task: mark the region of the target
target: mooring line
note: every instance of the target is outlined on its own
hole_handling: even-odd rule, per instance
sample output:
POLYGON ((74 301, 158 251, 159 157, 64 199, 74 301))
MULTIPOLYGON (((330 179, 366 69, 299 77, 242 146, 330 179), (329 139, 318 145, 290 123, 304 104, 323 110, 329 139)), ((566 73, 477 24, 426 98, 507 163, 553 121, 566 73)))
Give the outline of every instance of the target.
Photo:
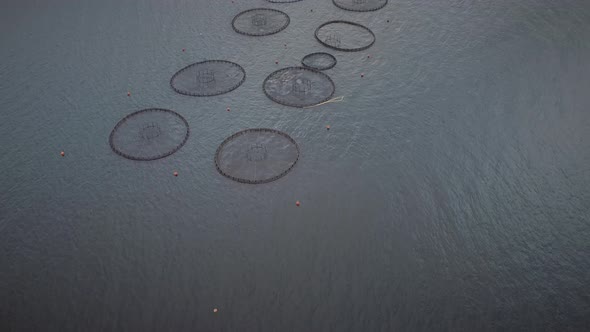
POLYGON ((305 107, 304 107, 305 109, 310 108, 311 108, 323 105, 328 103, 337 102, 342 102, 344 98, 344 96, 338 96, 340 97, 336 97, 324 102, 318 104, 305 107))

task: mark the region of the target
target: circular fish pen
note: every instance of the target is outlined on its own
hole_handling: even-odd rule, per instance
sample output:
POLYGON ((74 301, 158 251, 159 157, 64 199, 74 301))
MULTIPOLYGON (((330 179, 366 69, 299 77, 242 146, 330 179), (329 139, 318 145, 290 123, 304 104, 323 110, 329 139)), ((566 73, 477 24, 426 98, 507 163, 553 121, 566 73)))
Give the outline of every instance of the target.
POLYGON ((302 67, 288 67, 276 71, 270 74, 263 82, 263 88, 264 92, 268 98, 278 103, 283 105, 301 108, 316 105, 327 101, 334 95, 335 89, 335 84, 329 76, 319 71, 313 69, 302 67))
POLYGON ((328 53, 322 52, 318 52, 316 53, 312 53, 305 56, 302 60, 302 66, 318 70, 327 70, 333 68, 337 63, 336 58, 332 55, 328 53))
POLYGON ((173 75, 170 81, 170 85, 174 91, 180 94, 199 97, 220 95, 235 90, 245 81, 246 75, 245 70, 239 65, 230 61, 220 60, 209 60, 192 64, 181 69, 173 75))
POLYGON ((293 169, 299 158, 299 148, 295 140, 285 133, 274 129, 256 128, 237 132, 224 140, 217 149, 214 160, 217 171, 224 176, 238 182, 250 184, 258 184, 272 182, 284 176, 293 169))
POLYGON ((346 21, 338 20, 324 23, 317 28, 315 32, 316 39, 323 45, 327 47, 341 51, 352 52, 365 50, 371 47, 375 42, 376 38, 374 33, 369 28, 357 23, 346 21))
POLYGON ((116 124, 109 137, 109 143, 112 150, 119 155, 128 159, 142 161, 147 161, 160 159, 168 156, 176 152, 187 142, 190 132, 189 125, 185 118, 173 111, 165 109, 151 108, 134 112, 126 116, 116 124))
POLYGON ((388 0, 332 0, 335 5, 340 8, 346 10, 351 11, 362 12, 375 11, 380 9, 384 7, 388 2, 388 0))
POLYGON ((265 36, 275 34, 285 29, 290 24, 290 17, 285 13, 279 10, 264 8, 256 8, 241 12, 234 17, 232 21, 232 28, 238 33, 250 36, 265 36))

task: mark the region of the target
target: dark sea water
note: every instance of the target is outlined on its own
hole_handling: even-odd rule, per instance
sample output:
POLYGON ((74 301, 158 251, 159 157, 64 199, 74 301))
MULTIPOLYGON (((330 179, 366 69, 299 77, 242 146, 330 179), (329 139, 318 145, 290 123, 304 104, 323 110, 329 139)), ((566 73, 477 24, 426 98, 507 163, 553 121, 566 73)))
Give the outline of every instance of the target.
POLYGON ((367 13, 348 12, 335 7, 330 0, 306 0, 289 4, 272 4, 262 0, 101 0, 3 0, 0 9, 0 331, 388 331, 590 331, 590 0, 390 0, 384 9, 367 13), (232 133, 257 126, 285 131, 298 142, 302 154, 291 174, 265 185, 238 184, 218 174, 212 159, 219 144, 232 133), (192 127, 187 145, 168 158, 150 162, 129 161, 113 153, 107 139, 116 122, 129 113, 147 107, 169 108, 183 115, 192 127), (310 109, 295 109, 272 102, 262 92, 262 80, 276 69, 299 64, 303 55, 327 50, 339 59, 336 68, 327 71, 344 101, 310 109), (178 95, 169 87, 169 79, 179 68, 208 58, 238 62, 248 73, 244 85, 230 93, 205 99, 178 95), (353 20, 370 28, 377 37, 373 48, 352 54, 327 49, 314 39, 314 29, 331 19, 353 20), (230 20, 241 11, 256 7, 279 8, 291 17, 290 25, 277 35, 255 38, 234 33, 230 20))

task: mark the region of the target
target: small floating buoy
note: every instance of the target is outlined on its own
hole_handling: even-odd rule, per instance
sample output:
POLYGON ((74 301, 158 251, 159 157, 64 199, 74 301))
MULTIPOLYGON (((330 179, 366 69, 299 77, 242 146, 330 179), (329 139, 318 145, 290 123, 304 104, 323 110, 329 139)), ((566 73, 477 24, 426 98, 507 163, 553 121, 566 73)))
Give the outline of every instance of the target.
POLYGON ((364 76, 364 74, 361 74, 361 78, 365 77, 364 76))
POLYGON ((300 206, 300 202, 298 201, 296 201, 296 206, 299 207, 300 206))
POLYGON ((129 92, 127 92, 127 96, 130 97, 131 95, 131 93, 129 92))
POLYGON ((370 58, 372 56, 368 55, 367 58, 370 58))
POLYGON ((218 311, 217 307, 216 309, 215 307, 213 310, 214 313, 217 313, 218 311))
POLYGON ((182 52, 185 52, 185 49, 183 47, 182 52))
POLYGON ((174 171, 173 174, 176 178, 178 176, 178 172, 176 171, 174 171))
POLYGON ((387 20, 387 23, 391 22, 389 21, 391 20, 387 20))
POLYGON ((330 125, 326 125, 326 129, 329 130, 330 130, 330 125))
POLYGON ((275 61, 275 64, 278 64, 278 61, 275 61))
POLYGON ((228 112, 232 111, 231 110, 228 106, 227 111, 228 112))
POLYGON ((65 152, 63 151, 62 150, 60 154, 63 158, 65 156, 65 152))

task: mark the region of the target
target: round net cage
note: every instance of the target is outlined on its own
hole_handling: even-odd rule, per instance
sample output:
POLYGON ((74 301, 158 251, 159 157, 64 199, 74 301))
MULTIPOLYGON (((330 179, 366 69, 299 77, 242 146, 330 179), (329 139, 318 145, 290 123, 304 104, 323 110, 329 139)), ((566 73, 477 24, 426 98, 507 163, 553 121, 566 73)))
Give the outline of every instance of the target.
POLYGON ((134 112, 128 115, 118 122, 112 131, 109 138, 109 144, 114 152, 128 159, 135 160, 146 161, 160 159, 168 156, 179 150, 187 142, 190 132, 188 122, 179 114, 171 110, 152 108, 154 109, 146 109, 134 112))
POLYGON ((388 2, 388 0, 333 0, 333 3, 338 7, 345 10, 361 12, 374 11, 378 10, 384 7, 388 2))
POLYGON ((337 63, 336 59, 332 54, 321 52, 317 52, 319 53, 314 53, 306 55, 302 60, 302 65, 306 67, 318 70, 325 70, 333 68, 337 63))
POLYGON ((274 34, 280 32, 288 26, 290 22, 289 16, 283 12, 278 10, 265 8, 255 8, 242 12, 235 16, 232 22, 232 26, 235 31, 241 34, 252 36, 264 36, 274 34))
POLYGON ((323 24, 318 27, 315 32, 316 39, 323 45, 336 50, 352 52, 355 51, 360 51, 370 48, 375 42, 375 35, 370 29, 360 24, 347 21, 331 21, 323 24))
POLYGON ((288 67, 276 71, 270 74, 265 80, 263 84, 263 89, 267 97, 276 102, 283 105, 302 108, 319 104, 329 100, 333 95, 335 91, 335 86, 331 78, 327 75, 319 71, 313 69, 302 67, 288 67))
POLYGON ((218 148, 215 155, 215 165, 219 173, 235 181, 252 184, 269 183, 282 177, 292 170, 299 158, 299 147, 293 139, 285 133, 274 129, 257 128, 255 129, 247 129, 236 133, 225 139, 218 148))
POLYGON ((213 96, 226 93, 236 89, 245 81, 246 74, 243 68, 239 65, 230 61, 220 60, 208 60, 201 62, 195 63, 181 69, 172 76, 170 83, 173 90, 180 94, 192 96, 213 96))

